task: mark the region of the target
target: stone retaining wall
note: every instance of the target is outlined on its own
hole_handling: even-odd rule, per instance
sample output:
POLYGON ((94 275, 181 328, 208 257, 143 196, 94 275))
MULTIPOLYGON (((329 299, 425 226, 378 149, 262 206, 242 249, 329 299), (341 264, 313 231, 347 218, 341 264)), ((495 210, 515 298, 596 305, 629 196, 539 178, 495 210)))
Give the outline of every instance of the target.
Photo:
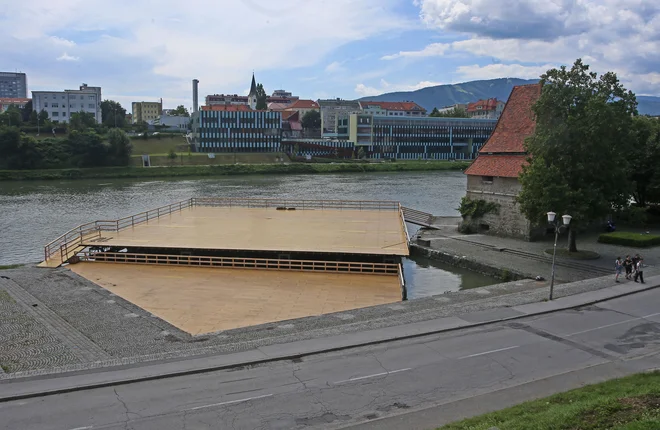
MULTIPOLYGON (((504 281, 514 281, 523 279, 527 279, 530 277, 518 272, 507 268, 503 268, 487 265, 483 263, 472 260, 465 256, 461 256, 443 251, 430 248, 422 244, 410 243, 409 247, 411 255, 420 255, 458 267, 465 268, 482 274, 500 279, 504 281)), ((418 242, 430 242, 422 239, 418 242)))

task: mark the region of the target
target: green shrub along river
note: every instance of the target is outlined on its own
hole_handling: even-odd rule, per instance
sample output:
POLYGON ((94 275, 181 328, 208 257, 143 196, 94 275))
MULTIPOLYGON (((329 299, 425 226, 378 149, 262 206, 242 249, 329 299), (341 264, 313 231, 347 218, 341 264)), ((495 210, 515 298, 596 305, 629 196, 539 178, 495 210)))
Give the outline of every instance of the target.
POLYGON ((110 167, 55 169, 31 170, 0 170, 0 180, 9 181, 26 180, 98 179, 123 178, 152 178, 175 177, 197 177, 264 174, 306 174, 347 173, 419 171, 463 171, 469 166, 469 162, 457 161, 397 161, 395 162, 370 163, 297 163, 259 164, 238 164, 202 166, 134 167, 110 167))

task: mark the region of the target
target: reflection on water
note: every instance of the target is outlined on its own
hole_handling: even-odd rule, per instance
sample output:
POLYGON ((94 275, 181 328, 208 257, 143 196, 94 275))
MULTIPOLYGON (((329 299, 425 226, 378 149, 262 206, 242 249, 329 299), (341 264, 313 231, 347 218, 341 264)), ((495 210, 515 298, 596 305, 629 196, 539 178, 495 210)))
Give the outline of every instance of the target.
MULTIPOLYGON (((460 172, 390 172, 386 173, 311 175, 270 175, 154 180, 109 180, 0 182, 0 265, 41 261, 45 244, 77 225, 99 219, 115 219, 192 197, 213 196, 274 198, 366 200, 396 200, 407 206, 441 216, 456 216, 460 200, 465 192, 466 177, 460 172)), ((438 280, 434 274, 452 279, 462 275, 452 267, 424 267, 408 262, 407 277, 412 275, 415 293, 409 293, 410 298, 418 296, 423 291, 433 291, 438 280)), ((462 284, 456 281, 451 282, 455 289, 472 282, 466 279, 462 284)), ((450 281, 442 281, 442 285, 450 285, 450 281)))
POLYGON ((456 267, 434 260, 421 256, 416 256, 411 259, 404 259, 403 265, 407 291, 408 300, 446 293, 447 292, 486 286, 502 282, 494 278, 487 276, 465 269, 456 267))

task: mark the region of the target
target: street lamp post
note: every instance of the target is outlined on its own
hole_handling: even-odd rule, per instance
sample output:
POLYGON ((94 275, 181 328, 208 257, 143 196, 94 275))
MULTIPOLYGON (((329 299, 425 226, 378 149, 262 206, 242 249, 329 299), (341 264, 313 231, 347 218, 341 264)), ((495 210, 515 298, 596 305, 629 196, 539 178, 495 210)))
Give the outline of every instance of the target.
POLYGON ((562 220, 563 224, 560 224, 559 220, 555 221, 556 213, 552 212, 548 212, 547 215, 548 223, 554 226, 555 234, 552 263, 551 282, 550 287, 549 300, 553 300, 554 285, 555 273, 555 266, 556 252, 558 236, 562 228, 568 228, 569 225, 572 218, 570 215, 563 215, 562 220))

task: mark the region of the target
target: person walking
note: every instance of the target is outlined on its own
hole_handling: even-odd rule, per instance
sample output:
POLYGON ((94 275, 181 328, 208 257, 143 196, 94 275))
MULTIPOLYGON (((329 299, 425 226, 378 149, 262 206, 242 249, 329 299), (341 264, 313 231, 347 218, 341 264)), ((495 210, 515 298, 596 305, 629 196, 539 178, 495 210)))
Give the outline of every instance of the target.
POLYGON ((643 258, 639 256, 639 259, 637 263, 636 268, 634 279, 634 282, 638 282, 638 278, 642 284, 644 283, 643 272, 644 267, 643 258))
POLYGON ((615 265, 615 282, 619 283, 619 276, 621 275, 623 267, 623 263, 620 256, 616 258, 615 265))
POLYGON ((633 265, 630 255, 627 255, 623 263, 625 270, 625 278, 629 280, 631 280, 632 279, 633 265))

